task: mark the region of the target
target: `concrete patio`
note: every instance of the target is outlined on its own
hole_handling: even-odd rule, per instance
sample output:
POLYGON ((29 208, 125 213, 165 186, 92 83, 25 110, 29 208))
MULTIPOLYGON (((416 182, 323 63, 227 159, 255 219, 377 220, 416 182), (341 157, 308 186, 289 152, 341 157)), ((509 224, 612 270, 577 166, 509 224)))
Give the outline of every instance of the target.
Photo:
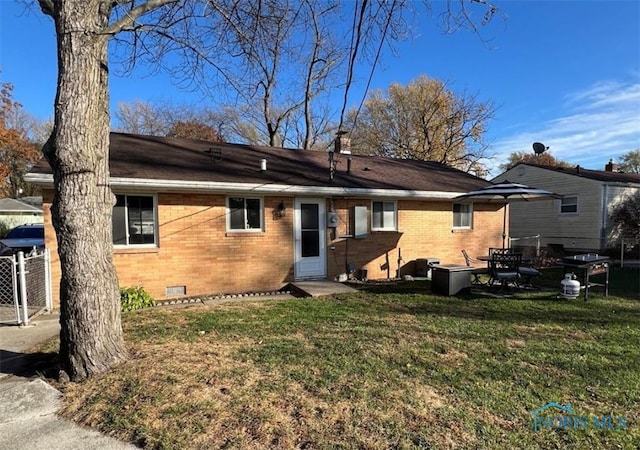
POLYGON ((308 281, 299 281, 290 283, 289 287, 292 293, 293 294, 300 297, 318 297, 328 295, 343 293, 349 293, 356 292, 356 290, 341 283, 328 280, 310 280, 308 281))

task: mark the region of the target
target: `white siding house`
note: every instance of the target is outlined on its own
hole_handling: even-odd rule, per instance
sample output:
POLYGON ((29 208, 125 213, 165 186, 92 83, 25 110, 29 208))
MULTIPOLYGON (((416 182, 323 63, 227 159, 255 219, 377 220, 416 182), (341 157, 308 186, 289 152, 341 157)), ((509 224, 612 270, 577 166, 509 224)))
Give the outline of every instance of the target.
POLYGON ((0 198, 0 222, 2 222, 9 228, 13 228, 19 225, 34 223, 43 223, 42 197, 29 197, 24 199, 0 198))
MULTIPOLYGON (((547 190, 563 196, 563 199, 554 199, 531 202, 514 202, 510 204, 509 221, 510 237, 514 238, 541 235, 541 246, 553 244, 572 251, 601 251, 607 248, 611 226, 609 218, 612 208, 626 197, 640 191, 640 175, 614 172, 612 169, 603 171, 584 169, 578 166, 574 168, 565 168, 520 164, 496 177, 493 182, 509 181, 547 190)), ((610 163, 606 169, 615 167, 610 163)))

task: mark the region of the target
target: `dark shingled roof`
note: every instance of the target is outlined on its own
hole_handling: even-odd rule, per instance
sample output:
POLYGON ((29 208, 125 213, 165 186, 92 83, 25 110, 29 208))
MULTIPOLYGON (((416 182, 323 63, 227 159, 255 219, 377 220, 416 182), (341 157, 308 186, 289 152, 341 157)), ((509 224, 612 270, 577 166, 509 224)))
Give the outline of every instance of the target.
POLYGON ((640 183, 640 174, 629 173, 611 172, 607 171, 586 169, 579 166, 570 168, 521 163, 515 166, 522 165, 526 165, 540 168, 556 172, 574 176, 606 182, 633 183, 640 183))
MULTIPOLYGON (((483 179, 435 162, 352 155, 351 170, 347 174, 347 155, 336 154, 337 164, 334 180, 330 181, 328 157, 327 152, 211 142, 176 138, 146 136, 117 133, 110 133, 110 165, 111 177, 153 180, 170 180, 192 182, 214 182, 276 184, 312 187, 316 186, 353 188, 451 192, 460 193, 485 187, 491 183, 483 179), (208 152, 211 148, 220 149, 222 156, 216 161, 208 152), (267 171, 260 172, 261 159, 267 159, 267 171)), ((30 173, 45 174, 52 172, 45 161, 32 169, 30 173)))

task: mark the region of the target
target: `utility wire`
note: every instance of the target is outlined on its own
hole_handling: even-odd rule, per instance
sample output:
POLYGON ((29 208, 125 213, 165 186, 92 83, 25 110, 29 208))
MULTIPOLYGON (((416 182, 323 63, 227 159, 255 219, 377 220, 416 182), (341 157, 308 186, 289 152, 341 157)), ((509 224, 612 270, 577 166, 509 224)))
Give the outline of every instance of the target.
POLYGON ((368 3, 368 0, 363 0, 360 10, 359 17, 358 16, 358 4, 357 0, 354 10, 354 18, 352 30, 352 35, 349 64, 348 67, 347 81, 345 89, 343 102, 338 129, 339 131, 343 124, 345 111, 347 104, 349 90, 352 84, 355 62, 360 45, 360 41, 362 33, 363 18, 365 14, 368 3))
MULTIPOLYGON (((376 53, 363 95, 355 115, 351 131, 353 131, 353 127, 354 128, 370 87, 375 70, 380 56, 393 15, 398 2, 397 0, 393 0, 390 11, 387 15, 386 21, 383 29, 383 33, 376 53)), ((342 124, 342 118, 341 121, 342 124)))
MULTIPOLYGON (((348 73, 343 102, 338 129, 340 131, 344 122, 344 116, 348 100, 348 93, 353 81, 353 75, 356 58, 359 49, 362 36, 362 28, 365 14, 368 4, 368 0, 364 0, 360 8, 360 13, 358 17, 358 4, 357 0, 354 10, 354 15, 348 73)), ((353 131, 358 116, 362 108, 368 92, 370 88, 373 76, 378 63, 389 28, 393 19, 394 13, 399 4, 398 0, 393 0, 387 13, 382 34, 366 84, 365 89, 354 118, 351 131, 353 131)))

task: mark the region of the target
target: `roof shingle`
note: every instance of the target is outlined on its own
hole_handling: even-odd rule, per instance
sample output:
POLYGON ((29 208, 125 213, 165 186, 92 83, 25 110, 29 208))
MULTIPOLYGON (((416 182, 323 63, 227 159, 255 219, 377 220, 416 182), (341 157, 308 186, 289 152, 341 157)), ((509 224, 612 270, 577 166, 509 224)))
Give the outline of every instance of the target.
POLYGON ((607 171, 586 169, 579 166, 570 168, 521 163, 517 165, 527 165, 573 176, 591 179, 598 181, 609 182, 632 183, 640 183, 640 174, 616 172, 611 172, 607 171))
MULTIPOLYGON (((330 181, 328 156, 327 152, 211 142, 176 138, 146 136, 117 133, 110 133, 110 177, 152 180, 171 180, 193 182, 213 182, 275 184, 311 187, 333 187, 419 191, 464 192, 484 187, 492 183, 483 179, 435 162, 352 155, 349 173, 347 164, 348 155, 336 154, 337 163, 334 179, 330 181), (207 152, 212 148, 220 149, 222 157, 217 160, 207 152), (262 158, 267 161, 267 171, 260 171, 262 158)), ((32 168, 32 173, 41 174, 52 173, 45 161, 32 168)))

